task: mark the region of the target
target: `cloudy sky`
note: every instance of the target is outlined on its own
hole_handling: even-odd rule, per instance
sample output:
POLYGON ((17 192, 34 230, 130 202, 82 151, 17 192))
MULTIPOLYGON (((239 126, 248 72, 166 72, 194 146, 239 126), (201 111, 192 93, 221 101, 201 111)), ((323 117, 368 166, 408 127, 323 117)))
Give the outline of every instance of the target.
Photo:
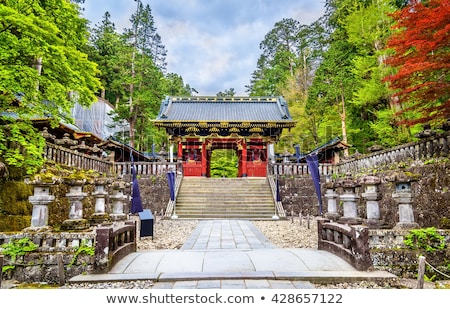
MULTIPOLYGON (((219 91, 234 88, 237 95, 248 95, 245 91, 245 85, 249 84, 252 72, 256 69, 257 61, 261 53, 259 46, 264 37, 273 27, 275 23, 285 18, 294 18, 306 25, 310 24, 324 14, 324 0, 141 0, 145 4, 150 4, 158 32, 168 52, 167 57, 167 71, 181 76, 185 83, 196 89, 199 95, 216 95, 219 91)), ((90 20, 92 27, 100 22, 105 12, 109 12, 118 32, 130 27, 129 17, 136 9, 136 2, 132 0, 85 0, 84 9, 84 17, 90 20)))

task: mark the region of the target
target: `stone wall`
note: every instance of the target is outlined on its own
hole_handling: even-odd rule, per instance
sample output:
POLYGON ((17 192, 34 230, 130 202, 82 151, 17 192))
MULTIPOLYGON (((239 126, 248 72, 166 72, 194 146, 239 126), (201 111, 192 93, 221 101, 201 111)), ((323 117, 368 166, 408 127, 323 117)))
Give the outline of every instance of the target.
MULTIPOLYGON (((439 163, 413 166, 394 170, 379 172, 375 171, 374 175, 380 177, 381 181, 379 188, 381 195, 379 202, 380 208, 380 217, 384 222, 386 228, 393 228, 398 220, 398 206, 392 195, 395 191, 395 183, 390 180, 400 173, 408 175, 415 180, 411 182, 411 188, 413 195, 413 206, 415 221, 422 227, 427 227, 434 226, 438 228, 450 229, 450 164, 445 161, 439 163)), ((283 206, 289 216, 292 210, 295 214, 310 215, 319 215, 318 200, 310 174, 295 176, 284 175, 279 177, 279 182, 283 206)), ((365 202, 361 195, 365 189, 360 186, 356 188, 356 193, 360 198, 358 202, 358 216, 362 218, 367 218, 365 202)), ((325 192, 325 176, 321 176, 322 192, 322 197, 325 192)), ((323 196, 323 212, 325 213, 327 209, 327 199, 323 196)), ((351 175, 357 181, 365 175, 351 175)), ((343 212, 342 207, 338 206, 338 211, 342 216, 343 212)), ((342 188, 337 188, 337 193, 342 194, 342 188)), ((338 196, 337 203, 340 204, 338 196)))
POLYGON ((73 233, 75 232, 62 233, 46 232, 25 232, 13 234, 7 233, 0 233, 0 244, 8 243, 13 239, 28 239, 34 242, 39 248, 31 252, 15 257, 15 261, 12 261, 12 256, 4 253, 4 265, 14 265, 14 268, 6 271, 3 275, 3 279, 12 279, 24 282, 47 282, 53 284, 57 284, 61 282, 65 282, 65 278, 69 278, 84 273, 90 273, 94 270, 96 261, 94 255, 78 252, 80 247, 86 246, 94 248, 95 231, 73 233))
POLYGON ((164 212, 170 199, 169 187, 166 174, 159 175, 140 175, 138 179, 139 186, 143 207, 145 209, 150 209, 153 214, 160 214, 162 209, 164 212))

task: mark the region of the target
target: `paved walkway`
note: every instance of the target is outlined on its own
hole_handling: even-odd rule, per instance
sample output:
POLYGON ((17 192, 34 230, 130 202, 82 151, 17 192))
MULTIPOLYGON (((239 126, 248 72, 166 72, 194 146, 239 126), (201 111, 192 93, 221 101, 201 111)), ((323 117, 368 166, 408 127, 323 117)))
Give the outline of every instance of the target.
POLYGON ((72 278, 70 282, 133 280, 153 280, 156 288, 314 288, 313 283, 330 281, 337 282, 348 282, 363 280, 390 278, 396 277, 388 272, 376 271, 361 272, 357 270, 344 260, 331 253, 322 250, 293 248, 289 249, 283 249, 277 248, 265 238, 263 234, 248 220, 207 220, 201 221, 180 250, 157 250, 136 252, 128 255, 118 262, 108 274, 90 275, 82 275, 72 278))

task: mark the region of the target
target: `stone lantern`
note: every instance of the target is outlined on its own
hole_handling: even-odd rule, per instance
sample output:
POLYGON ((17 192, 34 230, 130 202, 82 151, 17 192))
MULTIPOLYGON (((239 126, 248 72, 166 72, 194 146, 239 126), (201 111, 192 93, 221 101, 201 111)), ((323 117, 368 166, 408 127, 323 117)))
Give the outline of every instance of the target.
POLYGON ((120 179, 118 179, 112 183, 112 193, 110 196, 112 207, 112 212, 109 217, 114 221, 120 221, 125 220, 127 216, 124 212, 124 204, 128 199, 128 195, 124 194, 125 188, 130 184, 120 179))
POLYGON ((395 178, 395 191, 392 195, 393 199, 398 203, 399 218, 399 222, 395 226, 395 228, 402 229, 409 229, 418 228, 419 226, 414 219, 414 214, 412 205, 413 197, 411 186, 411 179, 405 178, 400 176, 395 178))
POLYGON ((66 179, 65 182, 69 187, 69 192, 65 194, 68 199, 70 207, 69 212, 69 219, 64 221, 62 224, 61 229, 66 230, 83 230, 89 228, 89 224, 87 220, 83 218, 83 206, 82 201, 87 195, 87 193, 83 192, 83 186, 87 179, 66 179))
POLYGON ((366 208, 367 218, 365 221, 369 228, 380 228, 382 224, 380 219, 380 215, 379 200, 381 199, 381 195, 379 192, 378 187, 382 180, 378 177, 373 175, 367 175, 361 179, 360 183, 364 187, 364 191, 361 195, 366 202, 366 208))
POLYGON ((36 176, 34 180, 26 180, 26 183, 33 184, 33 190, 34 194, 28 198, 29 202, 33 205, 30 229, 46 230, 51 228, 48 225, 49 213, 48 209, 48 205, 55 200, 55 196, 50 193, 51 187, 60 182, 59 178, 55 176, 49 177, 47 178, 39 176, 36 176))
POLYGON ((91 222, 95 224, 104 222, 110 220, 109 215, 106 211, 106 199, 108 195, 105 186, 110 183, 109 178, 96 178, 94 181, 95 189, 92 195, 95 199, 95 208, 94 213, 91 217, 91 222))
POLYGON ((287 150, 285 150, 284 153, 283 153, 280 155, 283 159, 283 163, 290 163, 290 157, 293 155, 287 150))
POLYGON ((327 212, 323 215, 327 218, 333 221, 337 221, 340 216, 337 210, 337 199, 338 195, 336 192, 336 183, 332 181, 332 179, 328 176, 327 175, 325 185, 326 191, 324 195, 327 199, 327 212))
POLYGON ((359 198, 356 193, 356 188, 360 185, 352 178, 350 173, 347 173, 345 178, 337 185, 343 189, 343 193, 339 197, 343 204, 343 216, 337 221, 340 223, 353 225, 360 224, 364 221, 358 217, 358 206, 357 201, 358 203, 359 198))

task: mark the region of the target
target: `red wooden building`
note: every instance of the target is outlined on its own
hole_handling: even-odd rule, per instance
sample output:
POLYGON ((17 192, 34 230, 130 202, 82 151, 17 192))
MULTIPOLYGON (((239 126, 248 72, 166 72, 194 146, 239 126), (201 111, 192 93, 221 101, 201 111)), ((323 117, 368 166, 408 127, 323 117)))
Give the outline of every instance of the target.
POLYGON ((210 163, 212 151, 216 149, 233 149, 239 158, 238 165, 238 177, 265 177, 268 159, 268 145, 277 142, 283 129, 295 126, 295 121, 291 119, 286 101, 281 97, 168 97, 162 102, 159 114, 154 122, 157 127, 164 128, 169 137, 171 142, 177 145, 177 159, 182 161, 185 176, 210 176, 210 163))

